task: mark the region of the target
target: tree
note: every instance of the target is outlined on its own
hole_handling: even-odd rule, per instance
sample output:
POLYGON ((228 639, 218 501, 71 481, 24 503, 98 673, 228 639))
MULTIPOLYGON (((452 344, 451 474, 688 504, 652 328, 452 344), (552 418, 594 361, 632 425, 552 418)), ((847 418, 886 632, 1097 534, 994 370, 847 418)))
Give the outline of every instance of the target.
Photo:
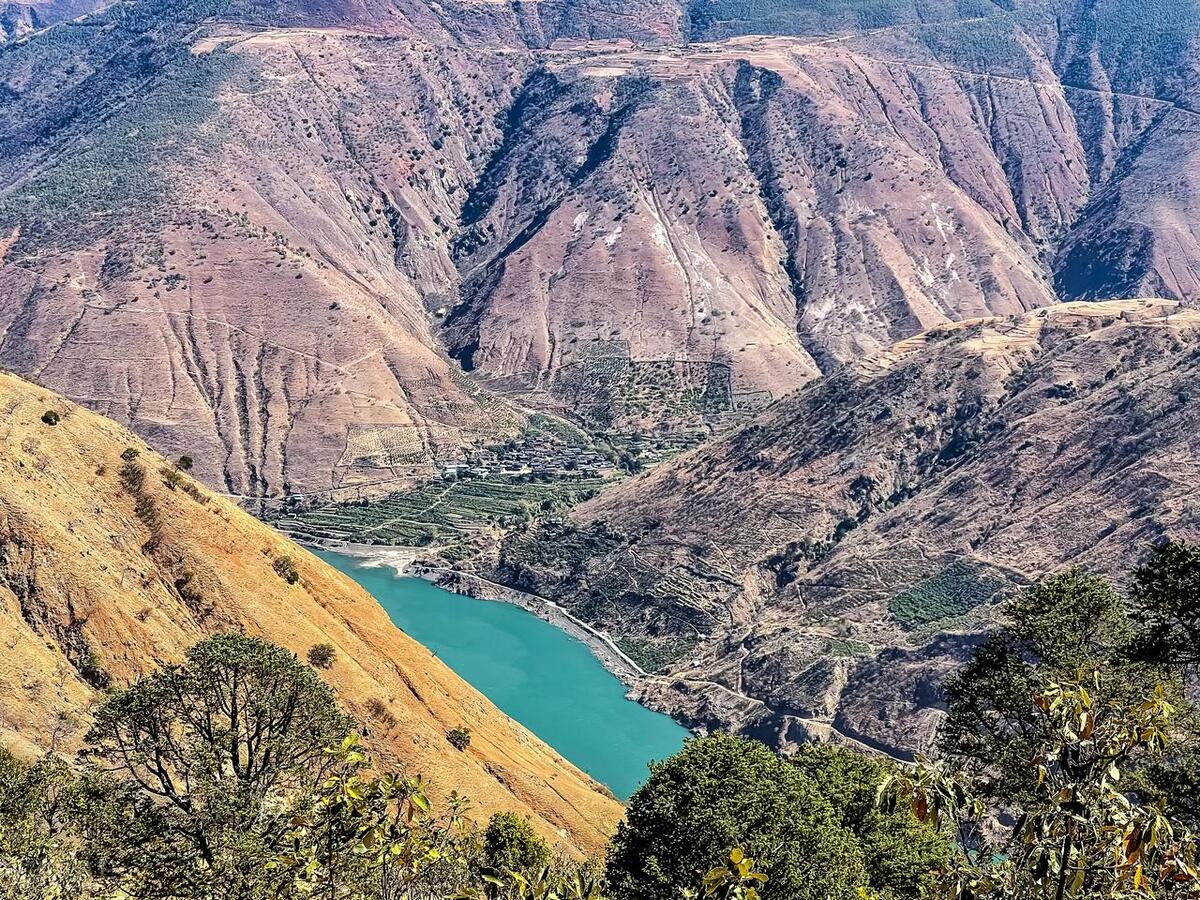
POLYGON ((1134 643, 1134 652, 1141 659, 1193 668, 1200 664, 1200 546, 1179 542, 1167 542, 1152 548, 1149 560, 1134 572, 1129 605, 1139 628, 1134 643))
POLYGON ((838 824, 836 813, 809 777, 759 742, 718 734, 707 738, 690 740, 676 756, 652 767, 650 779, 632 796, 625 821, 620 825, 609 850, 607 873, 613 900, 677 900, 682 890, 698 885, 715 860, 725 859, 733 846, 755 859, 769 880, 761 892, 764 900, 829 900, 853 897, 869 883, 861 851, 853 836, 838 824))
POLYGON ((1010 808, 1016 824, 1006 832, 988 827, 990 809, 974 793, 973 778, 926 762, 914 774, 896 773, 881 793, 886 808, 907 804, 918 818, 944 826, 957 837, 965 852, 941 873, 940 895, 950 898, 1042 898, 1046 900, 1193 897, 1200 894, 1196 839, 1172 819, 1166 803, 1145 804, 1124 778, 1129 768, 1148 755, 1162 755, 1169 742, 1176 710, 1161 685, 1139 698, 1123 699, 1104 684, 1108 677, 1095 667, 1073 680, 1040 682, 1028 698, 1027 717, 1035 749, 1028 762, 1037 783, 1010 808))
POLYGON ((244 635, 223 635, 204 640, 189 651, 183 665, 166 667, 111 695, 100 708, 86 739, 89 757, 117 785, 107 800, 128 826, 102 850, 109 873, 133 896, 263 896, 270 890, 270 875, 264 864, 285 839, 291 820, 332 764, 323 747, 341 742, 354 723, 338 710, 331 691, 289 651, 244 635))
POLYGON ((466 822, 467 802, 452 792, 446 817, 435 816, 422 779, 390 773, 370 774, 375 769, 357 734, 349 734, 336 746, 326 748, 325 755, 331 765, 312 802, 292 817, 288 851, 273 858, 267 866, 288 876, 287 888, 302 896, 356 900, 438 900, 466 886, 476 838, 466 822))
POLYGON ((0 900, 66 900, 83 895, 90 880, 78 854, 80 840, 72 825, 72 811, 76 801, 77 781, 67 764, 51 754, 31 764, 22 762, 0 747, 0 900))
POLYGON ((951 842, 944 833, 918 820, 908 809, 888 811, 881 810, 876 802, 880 788, 898 768, 895 764, 844 748, 825 745, 806 745, 793 758, 793 763, 810 778, 833 807, 838 823, 855 837, 861 848, 871 890, 881 898, 915 898, 925 896, 933 886, 936 872, 946 865, 952 854, 951 842))
POLYGON ((1039 683, 1073 677, 1082 667, 1097 666, 1114 676, 1105 681, 1106 690, 1137 697, 1150 684, 1163 679, 1162 673, 1132 662, 1127 654, 1134 633, 1121 598, 1106 579, 1073 569, 1046 579, 1013 599, 1005 608, 1006 623, 976 651, 968 665, 947 680, 945 690, 949 712, 940 734, 940 750, 945 757, 979 780, 978 787, 985 795, 1001 801, 1022 795, 1035 788, 1035 777, 1027 765, 1043 736, 1031 727, 1029 701, 1039 683))

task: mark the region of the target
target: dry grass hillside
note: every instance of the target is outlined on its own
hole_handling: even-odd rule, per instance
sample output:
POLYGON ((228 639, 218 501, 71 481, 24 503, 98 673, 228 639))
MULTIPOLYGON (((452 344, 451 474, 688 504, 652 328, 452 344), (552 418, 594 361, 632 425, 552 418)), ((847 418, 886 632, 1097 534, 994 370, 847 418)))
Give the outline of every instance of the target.
POLYGON ((69 751, 76 747, 104 686, 125 683, 165 662, 180 659, 185 649, 209 634, 240 630, 281 644, 302 656, 317 642, 332 642, 338 653, 331 669, 323 673, 349 711, 368 724, 380 755, 430 779, 436 791, 467 793, 479 815, 509 808, 530 816, 540 830, 582 850, 598 850, 611 832, 622 810, 595 783, 507 716, 391 623, 383 609, 353 582, 221 498, 198 487, 121 426, 12 375, 0 374, 0 694, 0 743, 30 752, 52 746, 69 751), (460 753, 447 742, 447 731, 461 724, 472 730, 471 747, 460 753), (285 576, 289 560, 299 578, 293 585, 285 576), (42 421, 49 409, 60 415, 56 425, 42 421), (140 453, 131 463, 121 457, 130 446, 140 453))

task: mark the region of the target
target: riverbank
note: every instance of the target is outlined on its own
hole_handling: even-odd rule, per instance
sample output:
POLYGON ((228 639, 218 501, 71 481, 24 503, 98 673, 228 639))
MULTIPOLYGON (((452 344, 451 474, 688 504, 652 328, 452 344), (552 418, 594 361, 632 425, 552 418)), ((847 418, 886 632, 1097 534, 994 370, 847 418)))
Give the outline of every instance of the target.
POLYGON ((553 625, 584 644, 604 667, 630 689, 639 687, 650 675, 622 651, 608 634, 579 619, 552 600, 506 587, 475 575, 451 569, 418 565, 418 558, 429 554, 431 548, 416 548, 343 543, 334 545, 308 544, 308 546, 363 560, 372 565, 394 569, 397 575, 421 578, 447 591, 485 601, 505 602, 520 607, 553 625))
POLYGON ((518 606, 548 622, 585 644, 603 666, 630 688, 636 687, 649 676, 640 666, 620 649, 608 634, 587 624, 553 601, 539 596, 515 590, 472 574, 450 569, 425 567, 412 563, 405 574, 425 579, 445 590, 483 600, 490 600, 509 603, 518 606))

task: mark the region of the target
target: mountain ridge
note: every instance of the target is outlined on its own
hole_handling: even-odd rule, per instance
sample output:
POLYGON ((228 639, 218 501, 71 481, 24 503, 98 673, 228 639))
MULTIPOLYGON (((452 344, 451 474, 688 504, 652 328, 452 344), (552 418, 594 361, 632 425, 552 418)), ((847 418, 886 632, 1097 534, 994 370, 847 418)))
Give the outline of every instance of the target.
POLYGON ((733 727, 787 748, 804 739, 842 736, 903 756, 927 749, 940 714, 938 683, 973 647, 1003 597, 1049 572, 1074 563, 1116 574, 1164 536, 1195 540, 1200 524, 1194 489, 1198 451, 1194 394, 1200 369, 1200 313, 1168 300, 1062 304, 1017 317, 959 322, 902 342, 891 351, 841 368, 780 402, 735 432, 602 494, 574 511, 571 522, 511 534, 484 567, 494 578, 555 600, 613 635, 623 648, 664 668, 640 690, 644 701, 702 727, 733 727))

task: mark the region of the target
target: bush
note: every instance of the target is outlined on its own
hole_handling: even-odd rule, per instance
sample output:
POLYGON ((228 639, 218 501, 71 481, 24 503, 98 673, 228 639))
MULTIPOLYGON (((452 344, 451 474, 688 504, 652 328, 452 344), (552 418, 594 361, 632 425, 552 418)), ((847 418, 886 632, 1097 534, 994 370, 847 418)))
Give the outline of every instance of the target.
POLYGON ((682 888, 696 886, 716 860, 726 859, 731 847, 737 847, 756 860, 769 879, 760 894, 766 900, 832 900, 856 898, 869 882, 862 851, 853 835, 839 824, 837 813, 810 777, 759 742, 718 734, 708 738, 689 740, 677 756, 654 766, 649 780, 631 799, 626 819, 619 827, 609 850, 607 870, 612 900, 677 900, 682 888))
POLYGON ((290 585, 296 584, 300 580, 300 575, 295 566, 294 562, 290 556, 285 555, 276 559, 273 564, 274 571, 290 585))
POLYGON ((58 424, 60 420, 60 417, 58 413, 52 410, 47 410, 41 417, 42 422, 50 426, 54 426, 58 424))
POLYGON ((470 744, 471 740, 471 732, 466 726, 459 726, 450 730, 447 736, 449 743, 457 749, 464 752, 470 744))
POLYGON ((493 813, 483 836, 483 862, 488 868, 498 871, 508 870, 518 872, 538 871, 550 863, 550 852, 545 842, 536 832, 528 820, 511 812, 493 813))
POLYGON ((183 455, 179 457, 176 463, 176 468, 182 471, 189 471, 193 468, 194 462, 191 456, 183 455))
POLYGON ((140 454, 140 451, 132 447, 128 447, 121 453, 121 459, 127 462, 131 462, 137 458, 140 454))
POLYGON ((336 656, 336 650, 330 643, 321 643, 312 646, 308 651, 307 656, 309 664, 317 668, 328 669, 332 666, 336 656))

